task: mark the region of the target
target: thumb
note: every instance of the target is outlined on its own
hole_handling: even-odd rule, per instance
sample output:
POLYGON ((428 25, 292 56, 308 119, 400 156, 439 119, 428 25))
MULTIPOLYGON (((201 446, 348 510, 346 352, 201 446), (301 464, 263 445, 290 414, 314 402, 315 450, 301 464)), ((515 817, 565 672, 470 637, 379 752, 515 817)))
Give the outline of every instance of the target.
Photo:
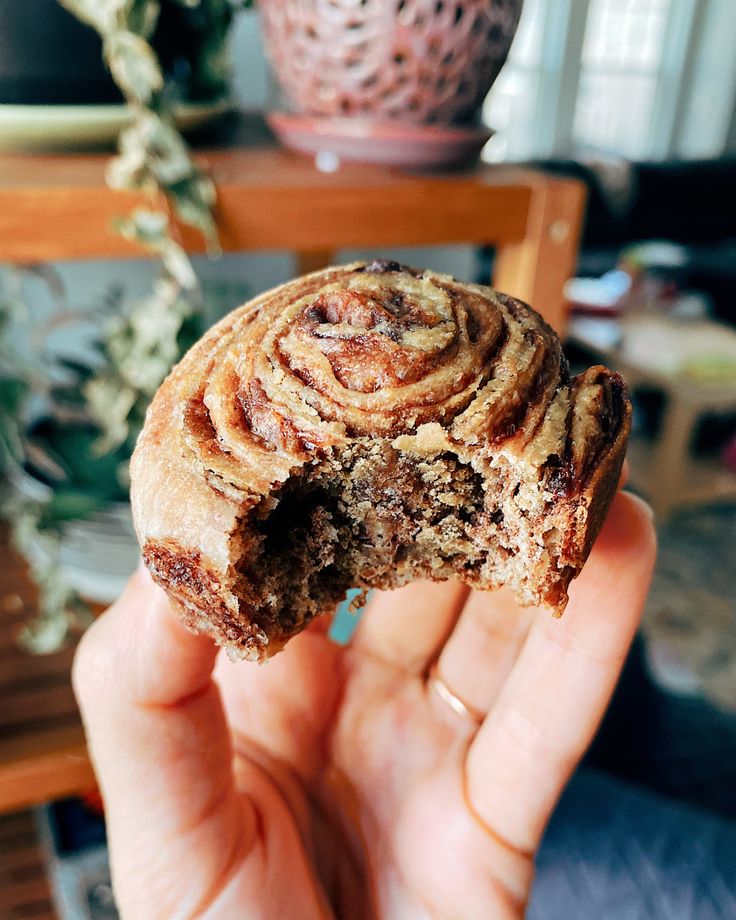
POLYGON ((230 739, 217 688, 210 678, 217 649, 209 639, 191 634, 173 617, 166 596, 141 568, 131 578, 122 596, 85 634, 75 657, 73 678, 94 765, 104 799, 113 877, 118 903, 125 916, 173 916, 184 907, 186 916, 198 913, 212 896, 213 879, 221 881, 237 850, 255 838, 254 814, 248 801, 237 794, 233 783, 230 739), (185 860, 195 871, 181 873, 185 860))

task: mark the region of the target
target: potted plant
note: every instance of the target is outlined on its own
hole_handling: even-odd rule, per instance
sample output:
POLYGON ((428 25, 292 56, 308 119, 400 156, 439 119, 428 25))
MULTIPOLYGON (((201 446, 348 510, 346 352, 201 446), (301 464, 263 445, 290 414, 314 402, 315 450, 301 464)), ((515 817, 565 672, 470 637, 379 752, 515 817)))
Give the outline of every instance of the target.
POLYGON ((8 523, 13 543, 29 562, 31 575, 39 587, 39 614, 21 633, 22 644, 34 652, 51 652, 91 620, 87 601, 106 605, 117 597, 139 556, 128 497, 128 463, 150 399, 172 364, 199 338, 207 324, 248 297, 244 283, 220 283, 206 286, 208 310, 193 310, 181 300, 178 315, 153 294, 127 304, 123 289, 112 289, 90 310, 69 309, 59 276, 48 264, 0 270, 0 514, 8 523), (43 319, 24 293, 26 279, 44 280, 54 303, 50 317, 43 319))
POLYGON ((408 165, 446 165, 476 156, 490 133, 479 127, 479 108, 505 61, 519 21, 523 0, 363 0, 259 0, 265 42, 276 76, 294 112, 273 114, 271 124, 284 142, 307 153, 327 150, 349 158, 408 165))
POLYGON ((200 127, 229 109, 226 43, 235 7, 229 0, 148 0, 144 3, 124 0, 27 0, 22 5, 12 0, 0 1, 0 149, 75 149, 93 144, 112 143, 132 113, 124 104, 130 95, 120 83, 122 71, 137 72, 142 83, 153 73, 171 104, 171 115, 182 130, 200 127))
POLYGON ((124 313, 121 292, 113 292, 92 311, 59 310, 60 282, 50 267, 35 267, 58 294, 53 320, 41 325, 30 315, 22 299, 22 277, 11 295, 6 284, 0 303, 0 353, 3 359, 0 375, 0 467, 5 475, 2 509, 17 548, 26 556, 40 590, 39 617, 25 628, 21 638, 32 651, 50 652, 90 619, 82 598, 102 602, 111 601, 134 566, 138 552, 127 500, 129 459, 148 401, 171 365, 203 331, 202 315, 183 305, 184 317, 156 316, 156 299, 146 297, 124 313), (55 329, 73 326, 74 357, 47 348, 52 324, 55 329), (81 343, 80 321, 94 329, 85 347, 81 343), (24 358, 16 344, 36 338, 24 358))
MULTIPOLYGON (((89 615, 63 569, 63 556, 77 523, 103 513, 125 530, 128 460, 149 400, 181 353, 202 332, 202 290, 189 258, 179 243, 171 217, 200 229, 213 253, 218 251, 214 215, 215 189, 208 175, 193 161, 173 119, 175 96, 165 78, 164 61, 175 53, 162 38, 160 59, 152 44, 159 26, 164 32, 166 0, 60 0, 63 5, 100 34, 105 62, 129 109, 130 119, 119 138, 119 154, 111 161, 107 176, 109 185, 141 192, 151 202, 118 219, 117 230, 140 243, 160 260, 161 271, 150 293, 124 312, 116 302, 98 314, 98 328, 88 361, 63 359, 44 369, 21 367, 17 361, 3 362, 0 386, 6 397, 0 419, 0 460, 12 482, 3 506, 17 546, 27 557, 40 590, 40 615, 20 637, 33 652, 55 651, 73 629, 84 627, 89 615)), ((227 0, 171 0, 170 5, 200 15, 186 76, 191 86, 212 87, 226 77, 226 36, 236 7, 227 0)), ((10 297, 0 314, 8 336, 17 312, 10 297)), ((14 355, 10 337, 6 337, 6 353, 14 355)))
POLYGON ((27 0, 21 4, 15 0, 0 0, 0 33, 4 37, 0 47, 0 105, 60 105, 121 103, 123 98, 102 62, 100 37, 55 0, 27 0))

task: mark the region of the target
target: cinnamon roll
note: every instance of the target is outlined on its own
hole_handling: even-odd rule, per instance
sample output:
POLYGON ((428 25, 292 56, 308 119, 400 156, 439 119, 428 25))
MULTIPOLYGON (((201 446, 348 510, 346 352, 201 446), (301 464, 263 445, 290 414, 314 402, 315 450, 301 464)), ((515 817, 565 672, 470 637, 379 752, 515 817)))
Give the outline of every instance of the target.
POLYGON ((557 615, 566 607, 568 585, 581 569, 615 492, 630 426, 630 405, 621 377, 598 365, 571 379, 556 334, 529 306, 489 288, 381 260, 326 269, 291 281, 252 300, 220 321, 185 356, 154 397, 132 461, 132 504, 145 563, 190 628, 209 634, 236 656, 260 661, 274 654, 317 615, 333 610, 351 588, 392 588, 418 578, 459 579, 480 590, 509 584, 521 605, 543 604, 557 615))

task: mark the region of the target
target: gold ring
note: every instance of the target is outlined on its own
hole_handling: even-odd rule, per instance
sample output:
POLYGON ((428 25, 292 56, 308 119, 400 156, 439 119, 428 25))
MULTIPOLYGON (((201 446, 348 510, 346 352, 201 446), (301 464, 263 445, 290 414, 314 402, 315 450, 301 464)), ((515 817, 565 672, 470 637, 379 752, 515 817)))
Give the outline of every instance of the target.
POLYGON ((438 663, 436 660, 431 667, 428 678, 428 684, 436 693, 439 697, 454 713, 462 718, 470 721, 476 725, 480 725, 483 721, 484 715, 471 708, 465 702, 452 692, 439 675, 438 668, 438 663))

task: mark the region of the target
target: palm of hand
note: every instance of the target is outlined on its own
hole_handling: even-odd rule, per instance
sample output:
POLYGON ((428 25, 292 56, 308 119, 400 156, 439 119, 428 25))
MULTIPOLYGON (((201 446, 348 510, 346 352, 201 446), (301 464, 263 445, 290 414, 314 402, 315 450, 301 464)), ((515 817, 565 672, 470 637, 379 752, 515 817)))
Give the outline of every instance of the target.
MULTIPOLYGON (((236 771, 252 794, 255 772, 260 775, 262 794, 256 802, 264 826, 280 830, 265 836, 265 862, 283 867, 285 883, 278 896, 284 903, 276 911, 273 891, 263 887, 263 917, 319 917, 364 918, 493 917, 519 916, 531 876, 531 859, 496 838, 474 813, 466 797, 464 770, 466 751, 476 726, 455 714, 427 688, 422 671, 407 670, 366 651, 341 650, 317 628, 268 665, 242 676, 225 660, 217 671, 235 741, 236 771)), ((235 888, 230 891, 235 906, 243 894, 235 888)), ((252 891, 248 872, 243 887, 252 891)))
POLYGON ((383 920, 503 920, 522 917, 532 878, 532 858, 555 802, 599 722, 639 620, 653 564, 654 543, 650 517, 632 497, 619 495, 561 621, 554 621, 546 612, 520 611, 502 594, 474 594, 457 585, 415 585, 375 597, 348 648, 333 645, 318 622, 264 667, 218 661, 208 640, 190 635, 170 616, 165 596, 139 574, 120 601, 85 635, 75 665, 75 685, 105 803, 115 892, 124 920, 208 918, 383 920), (482 725, 457 715, 427 686, 426 675, 433 660, 445 684, 483 718, 482 725))

